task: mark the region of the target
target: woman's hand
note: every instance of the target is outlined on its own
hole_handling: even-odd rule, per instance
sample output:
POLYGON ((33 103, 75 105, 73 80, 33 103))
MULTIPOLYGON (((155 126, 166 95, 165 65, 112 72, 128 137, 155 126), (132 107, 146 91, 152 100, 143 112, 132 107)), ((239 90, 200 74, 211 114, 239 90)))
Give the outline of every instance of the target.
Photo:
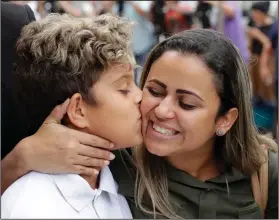
POLYGON ((78 131, 68 128, 60 124, 61 120, 66 112, 68 104, 68 100, 61 105, 55 107, 55 108, 47 118, 35 134, 22 140, 22 144, 18 146, 18 158, 22 158, 22 165, 27 169, 47 173, 74 173, 92 175, 96 175, 101 167, 108 165, 110 160, 114 159, 114 155, 109 150, 113 149, 113 144, 106 140, 99 137, 78 131))
POLYGON ((113 144, 108 141, 93 135, 86 134, 66 127, 60 124, 61 120, 66 112, 69 101, 68 99, 63 104, 55 107, 55 108, 47 118, 39 129, 35 134, 20 141, 15 147, 1 162, 1 193, 4 193, 5 190, 20 177, 32 170, 33 170, 45 173, 74 173, 88 175, 97 175, 102 167, 108 165, 110 160, 114 159, 114 155, 109 151, 113 148, 113 144))

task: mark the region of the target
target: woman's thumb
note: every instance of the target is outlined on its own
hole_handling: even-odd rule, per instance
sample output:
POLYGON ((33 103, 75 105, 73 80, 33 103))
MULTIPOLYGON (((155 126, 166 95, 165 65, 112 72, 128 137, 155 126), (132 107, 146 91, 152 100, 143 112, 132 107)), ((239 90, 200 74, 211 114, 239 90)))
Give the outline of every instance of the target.
POLYGON ((48 124, 53 123, 60 124, 62 119, 63 119, 64 115, 66 114, 68 105, 69 105, 69 99, 70 101, 69 97, 64 103, 56 106, 52 111, 49 116, 45 119, 44 124, 48 124))

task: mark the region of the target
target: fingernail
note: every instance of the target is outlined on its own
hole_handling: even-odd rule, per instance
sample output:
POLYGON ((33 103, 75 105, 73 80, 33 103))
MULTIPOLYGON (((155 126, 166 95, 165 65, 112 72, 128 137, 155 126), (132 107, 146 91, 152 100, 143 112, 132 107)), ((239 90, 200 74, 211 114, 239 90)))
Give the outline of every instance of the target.
POLYGON ((116 157, 115 156, 114 154, 110 154, 109 159, 112 160, 116 157))
POLYGON ((62 105, 65 106, 63 105, 67 105, 70 99, 68 98, 67 98, 62 105))
POLYGON ((113 148, 114 147, 114 143, 110 143, 109 147, 110 145, 110 148, 113 148))
POLYGON ((94 174, 97 175, 99 174, 99 171, 98 170, 94 170, 94 174))
POLYGON ((110 161, 104 161, 104 164, 108 166, 110 163, 110 161))

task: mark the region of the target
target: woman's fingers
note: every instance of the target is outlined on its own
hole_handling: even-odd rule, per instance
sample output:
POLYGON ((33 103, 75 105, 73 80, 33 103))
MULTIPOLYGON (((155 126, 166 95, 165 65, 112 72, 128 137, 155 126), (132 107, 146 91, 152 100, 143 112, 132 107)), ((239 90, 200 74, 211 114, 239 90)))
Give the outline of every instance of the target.
POLYGON ((93 175, 97 176, 99 173, 99 171, 95 168, 78 165, 75 165, 75 169, 78 174, 81 174, 91 176, 95 176, 93 175))
POLYGON ((74 165, 78 165, 83 166, 94 168, 95 167, 99 168, 109 165, 110 161, 102 159, 95 158, 89 157, 88 156, 78 155, 74 161, 73 162, 74 165))
POLYGON ((100 137, 86 133, 75 130, 70 130, 71 133, 81 144, 94 147, 109 149, 112 149, 114 146, 114 144, 100 137))
POLYGON ((43 124, 52 124, 50 123, 60 124, 62 119, 66 113, 67 112, 67 108, 69 104, 69 99, 66 99, 63 104, 58 105, 54 108, 50 114, 45 120, 43 124))
POLYGON ((114 155, 109 151, 113 148, 113 144, 102 138, 75 130, 66 127, 60 124, 60 120, 66 112, 69 101, 67 100, 62 104, 57 106, 47 118, 37 132, 30 137, 29 150, 25 150, 26 154, 23 154, 23 160, 26 164, 25 165, 30 170, 35 170, 48 173, 90 173, 94 174, 94 169, 99 170, 110 163, 108 162, 113 159, 114 155))
POLYGON ((91 147, 86 145, 80 144, 79 148, 77 150, 78 154, 84 156, 90 157, 92 158, 108 160, 113 160, 115 157, 115 155, 109 151, 107 150, 102 149, 94 147, 91 147))

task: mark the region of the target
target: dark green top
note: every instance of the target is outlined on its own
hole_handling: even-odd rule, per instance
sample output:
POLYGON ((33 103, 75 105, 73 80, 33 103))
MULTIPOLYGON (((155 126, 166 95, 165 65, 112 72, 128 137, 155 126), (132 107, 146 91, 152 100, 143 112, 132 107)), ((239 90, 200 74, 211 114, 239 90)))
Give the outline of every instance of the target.
MULTIPOLYGON (((185 172, 179 170, 167 164, 166 169, 168 177, 170 200, 177 214, 184 218, 204 218, 208 219, 225 218, 242 218, 257 219, 261 218, 259 206, 255 202, 252 190, 250 176, 245 175, 236 169, 229 169, 219 176, 204 182, 197 179, 185 172), (180 206, 175 205, 174 202, 180 206)), ((134 197, 135 175, 135 168, 129 154, 122 151, 115 154, 116 158, 112 164, 111 169, 115 179, 119 186, 117 191, 126 197, 134 218, 153 218, 153 216, 145 214, 136 207, 134 197)), ((270 151, 269 154, 269 196, 265 216, 266 219, 278 219, 278 154, 270 151)), ((144 205, 152 210, 151 201, 145 200, 144 205)), ((157 218, 165 218, 162 215, 157 218)))

